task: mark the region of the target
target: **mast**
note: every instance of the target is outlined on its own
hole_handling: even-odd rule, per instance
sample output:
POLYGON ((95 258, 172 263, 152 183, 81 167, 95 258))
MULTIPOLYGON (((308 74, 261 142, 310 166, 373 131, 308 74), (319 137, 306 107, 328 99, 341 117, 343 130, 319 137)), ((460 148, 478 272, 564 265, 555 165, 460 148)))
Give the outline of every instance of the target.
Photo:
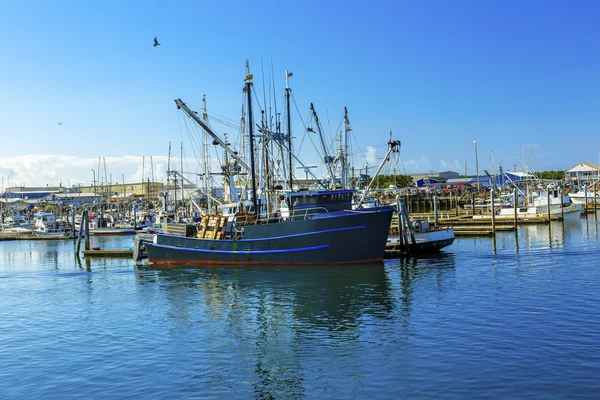
MULTIPOLYGON (((203 152, 204 154, 203 159, 204 175, 203 180, 204 186, 204 190, 207 195, 207 205, 209 212, 212 208, 212 200, 211 195, 212 190, 210 190, 209 161, 208 162, 210 152, 209 147, 210 145, 208 140, 208 136, 205 134, 203 137, 203 152)), ((208 119, 206 101, 206 95, 203 95, 203 100, 202 111, 203 109, 202 117, 202 121, 203 119, 208 126, 208 119)))
POLYGON ((150 159, 151 163, 151 170, 152 184, 152 188, 153 194, 156 188, 155 183, 154 171, 153 160, 152 156, 151 155, 150 159))
POLYGON ((287 114, 287 129, 288 139, 289 173, 289 183, 290 191, 293 191, 292 156, 292 141, 291 124, 290 101, 291 90, 289 87, 289 79, 293 74, 286 70, 286 86, 285 91, 287 114))
POLYGON ((315 120, 319 135, 324 154, 324 161, 326 165, 329 174, 331 178, 331 182, 334 186, 334 179, 335 177, 331 165, 331 158, 328 154, 327 150, 322 133, 322 132, 318 117, 314 108, 313 103, 311 103, 310 108, 313 114, 315 120))
POLYGON ((259 205, 257 200, 256 191, 256 182, 255 163, 254 144, 253 121, 252 109, 251 92, 252 80, 253 76, 249 71, 249 63, 247 59, 246 64, 246 70, 245 87, 247 95, 248 107, 248 125, 249 131, 250 149, 250 153, 252 188, 253 200, 254 209, 257 215, 260 215, 260 211, 258 208, 259 205))
POLYGON ((344 137, 341 152, 341 170, 342 184, 344 189, 348 189, 348 137, 351 130, 350 123, 348 118, 348 114, 347 107, 344 107, 344 122, 345 126, 344 133, 344 137))
POLYGON ((169 141, 168 159, 167 176, 167 190, 166 190, 164 211, 166 211, 168 216, 168 193, 170 185, 170 167, 171 145, 171 141, 169 141))
MULTIPOLYGON (((185 204, 185 192, 183 182, 182 180, 181 190, 182 192, 181 200, 182 198, 182 204, 184 215, 182 216, 186 217, 187 215, 185 204)), ((180 147, 180 161, 181 171, 181 175, 182 177, 184 172, 183 169, 183 142, 181 142, 180 147)))

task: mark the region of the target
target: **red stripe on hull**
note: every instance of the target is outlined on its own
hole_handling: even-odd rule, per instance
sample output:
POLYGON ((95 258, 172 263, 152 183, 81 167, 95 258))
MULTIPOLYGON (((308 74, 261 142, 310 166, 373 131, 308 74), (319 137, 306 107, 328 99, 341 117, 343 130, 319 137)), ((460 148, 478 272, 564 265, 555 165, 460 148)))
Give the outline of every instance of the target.
POLYGON ((362 260, 355 260, 344 262, 275 262, 253 261, 227 262, 215 261, 199 260, 195 261, 185 260, 153 259, 149 264, 169 264, 178 266, 185 265, 195 265, 218 266, 228 265, 232 266, 247 265, 343 265, 348 264, 371 263, 384 261, 382 256, 381 258, 377 258, 362 260))

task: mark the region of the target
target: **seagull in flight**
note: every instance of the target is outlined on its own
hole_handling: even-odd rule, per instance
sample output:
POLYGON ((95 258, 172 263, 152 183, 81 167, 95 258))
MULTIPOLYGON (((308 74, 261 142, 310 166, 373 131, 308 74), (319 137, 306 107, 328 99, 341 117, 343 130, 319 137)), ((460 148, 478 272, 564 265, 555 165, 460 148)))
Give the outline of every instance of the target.
POLYGON ((62 125, 64 123, 62 122, 57 122, 58 125, 62 125))
POLYGON ((155 47, 160 45, 160 42, 159 44, 156 36, 154 39, 154 42, 153 46, 155 47))

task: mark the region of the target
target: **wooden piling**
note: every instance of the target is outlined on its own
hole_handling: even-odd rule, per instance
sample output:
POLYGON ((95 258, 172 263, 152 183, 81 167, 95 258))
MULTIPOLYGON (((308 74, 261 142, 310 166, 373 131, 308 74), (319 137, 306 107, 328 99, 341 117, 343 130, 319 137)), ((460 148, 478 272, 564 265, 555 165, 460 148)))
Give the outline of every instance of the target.
POLYGON ((550 213, 551 209, 550 190, 548 187, 547 192, 547 219, 549 223, 551 219, 551 217, 550 213))
POLYGON ((439 200, 438 196, 434 196, 433 198, 434 210, 434 223, 436 227, 439 226, 439 200))
POLYGON ((514 195, 513 194, 514 200, 514 226, 515 230, 517 228, 518 220, 518 209, 519 205, 518 198, 518 189, 516 188, 513 189, 514 195))
POLYGON ((84 228, 85 232, 85 250, 90 250, 90 243, 89 224, 89 214, 86 210, 84 214, 85 218, 82 218, 82 224, 85 224, 84 228))
POLYGON ((493 189, 490 191, 491 205, 491 220, 492 234, 495 234, 495 206, 494 202, 495 198, 494 190, 493 189))
POLYGON ((79 230, 76 252, 78 256, 80 252, 80 247, 82 234, 83 226, 85 222, 87 219, 87 215, 88 211, 86 210, 87 211, 83 211, 79 230))

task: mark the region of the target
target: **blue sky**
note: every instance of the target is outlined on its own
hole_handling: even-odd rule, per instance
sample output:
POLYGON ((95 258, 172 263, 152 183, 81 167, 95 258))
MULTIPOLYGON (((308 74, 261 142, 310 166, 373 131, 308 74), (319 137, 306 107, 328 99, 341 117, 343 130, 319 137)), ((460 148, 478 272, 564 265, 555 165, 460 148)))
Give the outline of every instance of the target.
MULTIPOLYGON (((474 139, 477 143, 480 170, 522 169, 524 158, 534 170, 565 170, 582 161, 599 163, 600 55, 600 3, 589 1, 486 1, 256 2, 45 1, 3 2, 0 9, 0 177, 29 185, 90 183, 99 158, 106 158, 108 174, 130 181, 141 178, 142 159, 154 158, 158 174, 164 170, 170 140, 176 149, 186 139, 173 100, 179 98, 197 106, 206 93, 209 110, 236 121, 240 118, 245 61, 249 59, 257 91, 274 79, 278 104, 282 101, 286 68, 294 73, 290 84, 303 118, 307 118, 310 101, 314 103, 326 131, 337 126, 347 105, 356 141, 372 161, 383 155, 390 130, 402 143, 401 158, 405 173, 450 170, 475 174, 474 139), (151 41, 157 35, 162 46, 154 48, 151 41)), ((305 145, 302 156, 309 163, 316 162, 315 152, 305 145)), ((294 113, 294 133, 300 138, 304 130, 294 113)), ((220 134, 228 127, 213 126, 220 134)), ((357 168, 364 165, 364 160, 355 160, 357 168)))

